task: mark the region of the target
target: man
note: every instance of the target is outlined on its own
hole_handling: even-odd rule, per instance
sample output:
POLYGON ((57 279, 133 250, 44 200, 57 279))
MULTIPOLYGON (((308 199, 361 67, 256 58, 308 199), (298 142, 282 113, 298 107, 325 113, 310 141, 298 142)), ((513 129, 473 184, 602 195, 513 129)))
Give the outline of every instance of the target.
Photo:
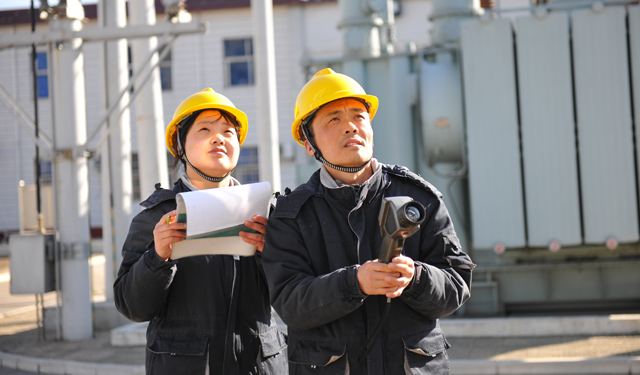
POLYGON ((324 165, 306 183, 279 199, 267 226, 263 259, 272 305, 288 327, 290 374, 449 374, 449 365, 446 350, 449 346, 438 323, 439 318, 449 315, 459 308, 470 296, 472 261, 460 248, 459 241, 438 190, 405 167, 385 165, 373 158, 373 133, 370 121, 376 114, 378 99, 365 93, 361 86, 350 77, 325 69, 316 74, 303 88, 297 98, 292 131, 295 139, 324 165), (426 218, 419 231, 405 241, 402 255, 396 257, 388 264, 377 261, 382 241, 378 217, 383 197, 408 196, 425 206, 426 218), (387 306, 390 300, 390 314, 386 320, 381 318, 387 306), (382 331, 378 338, 374 332, 382 320, 382 331))

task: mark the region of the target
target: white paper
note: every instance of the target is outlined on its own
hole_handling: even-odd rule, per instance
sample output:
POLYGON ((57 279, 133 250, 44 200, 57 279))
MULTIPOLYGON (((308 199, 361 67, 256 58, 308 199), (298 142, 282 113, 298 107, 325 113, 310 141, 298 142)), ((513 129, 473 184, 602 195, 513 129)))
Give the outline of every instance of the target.
POLYGON ((252 231, 244 226, 244 222, 251 219, 253 215, 267 216, 271 194, 271 187, 269 182, 258 183, 180 193, 176 197, 178 221, 187 221, 187 236, 185 240, 173 244, 171 259, 177 259, 187 256, 210 254, 220 254, 250 256, 254 254, 256 250, 255 246, 248 244, 237 234, 238 230, 252 231))

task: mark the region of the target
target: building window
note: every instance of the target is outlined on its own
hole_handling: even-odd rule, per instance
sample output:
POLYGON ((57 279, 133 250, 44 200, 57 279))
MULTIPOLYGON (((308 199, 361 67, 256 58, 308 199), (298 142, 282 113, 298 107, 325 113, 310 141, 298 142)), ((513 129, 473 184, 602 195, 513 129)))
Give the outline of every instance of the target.
POLYGON ((51 161, 45 161, 41 160, 39 163, 40 165, 40 181, 41 185, 51 185, 52 183, 52 165, 51 161))
POLYGON ((37 89, 37 93, 39 98, 48 98, 49 94, 48 85, 48 74, 47 53, 36 53, 36 71, 37 89))
POLYGON ((165 57, 162 60, 159 65, 161 83, 162 91, 172 91, 172 51, 169 51, 165 57))
POLYGON ((234 171, 233 176, 243 184, 259 182, 258 147, 243 147, 240 152, 238 163, 234 171))
POLYGON ((131 161, 132 183, 132 199, 135 201, 141 201, 140 181, 139 166, 138 157, 138 153, 133 153, 132 151, 131 157, 131 161))
POLYGON ((224 40, 224 50, 225 56, 224 60, 225 72, 225 82, 226 86, 253 85, 254 81, 253 54, 252 43, 252 38, 245 39, 224 40))

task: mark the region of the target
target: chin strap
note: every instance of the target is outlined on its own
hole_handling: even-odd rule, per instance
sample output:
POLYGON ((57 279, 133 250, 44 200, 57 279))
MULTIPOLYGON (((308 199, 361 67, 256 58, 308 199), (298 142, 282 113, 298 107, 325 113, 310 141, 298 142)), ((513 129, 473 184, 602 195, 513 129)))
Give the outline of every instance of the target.
MULTIPOLYGON (((372 160, 370 159, 362 165, 357 167, 348 167, 338 166, 331 163, 324 158, 319 150, 309 135, 308 132, 306 118, 301 125, 302 131, 305 138, 313 150, 315 158, 319 161, 330 167, 343 172, 350 173, 355 173, 360 171, 366 167, 369 163, 372 160)), ((313 117, 308 115, 307 120, 309 117, 313 117)))
POLYGON ((230 172, 226 175, 222 177, 211 177, 204 174, 191 164, 187 157, 183 147, 182 147, 179 134, 178 134, 176 138, 177 138, 178 147, 179 151, 179 157, 184 159, 189 166, 190 167, 199 175, 206 180, 212 182, 217 183, 222 181, 228 177, 229 177, 231 172, 230 172))

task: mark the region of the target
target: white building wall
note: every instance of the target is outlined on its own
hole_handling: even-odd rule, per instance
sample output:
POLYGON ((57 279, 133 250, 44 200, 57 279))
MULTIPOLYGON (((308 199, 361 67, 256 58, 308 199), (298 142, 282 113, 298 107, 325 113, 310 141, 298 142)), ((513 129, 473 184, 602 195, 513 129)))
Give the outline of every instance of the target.
MULTIPOLYGON (((32 140, 33 131, 26 127, 24 122, 17 119, 7 107, 8 103, 5 99, 1 97, 0 114, 0 172, 3 176, 0 180, 0 203, 3 213, 0 218, 0 232, 19 229, 18 182, 23 179, 27 185, 35 184, 34 173, 35 146, 32 140)), ((11 95, 28 115, 32 120, 34 111, 32 96, 31 59, 31 48, 25 48, 5 49, 0 52, 0 83, 11 95)), ((40 130, 51 139, 51 107, 49 99, 39 99, 39 106, 40 130)), ((29 32, 29 25, 17 25, 17 26, 1 28, 0 35, 29 32)), ((41 158, 45 159, 44 150, 41 150, 41 158)), ((36 52, 44 52, 43 48, 38 48, 36 52)))
MULTIPOLYGON (((274 25, 278 105, 279 136, 282 153, 281 166, 281 187, 295 188, 298 181, 306 181, 308 176, 296 176, 296 163, 307 163, 310 158, 291 136, 294 103, 298 92, 314 72, 306 72, 301 63, 307 59, 327 59, 339 57, 342 53, 341 36, 337 26, 341 18, 337 3, 316 3, 274 6, 274 25)), ((222 9, 192 13, 194 21, 209 21, 210 29, 209 34, 185 35, 179 36, 172 50, 172 91, 163 91, 164 123, 168 123, 180 102, 188 96, 208 86, 230 98, 235 105, 247 113, 249 121, 249 131, 244 147, 257 147, 257 120, 255 86, 225 87, 224 65, 224 39, 252 38, 251 8, 246 8, 222 9)), ((0 232, 17 230, 19 226, 17 186, 19 180, 24 179, 27 184, 33 184, 34 145, 21 126, 19 140, 15 134, 16 122, 3 104, 0 108, 0 172, 4 176, 0 181, 0 188, 5 194, 0 195, 0 207, 5 214, 0 217, 0 232)), ((31 73, 29 58, 30 48, 0 50, 0 84, 17 98, 24 109, 33 116, 31 73)), ((430 40, 428 16, 431 6, 430 0, 402 0, 402 12, 396 19, 397 51, 404 52, 409 41, 415 42, 418 47, 428 46, 430 40)), ((84 43, 87 116, 88 134, 92 134, 103 114, 103 106, 100 104, 102 43, 84 43)), ((93 228, 102 226, 101 208, 100 155, 89 162, 90 197, 90 223, 93 228)), ((40 127, 51 135, 51 99, 39 99, 40 127)), ((0 28, 0 35, 30 31, 29 24, 0 28)), ((135 107, 131 106, 132 151, 137 153, 137 138, 135 122, 135 107)), ((90 20, 84 28, 96 27, 96 20, 90 20)), ((94 147, 101 134, 97 134, 89 146, 94 147)), ((38 30, 46 30, 47 24, 38 24, 38 30)), ((141 209, 135 204, 134 213, 141 209)), ((165 22, 160 16, 157 22, 165 22)))

